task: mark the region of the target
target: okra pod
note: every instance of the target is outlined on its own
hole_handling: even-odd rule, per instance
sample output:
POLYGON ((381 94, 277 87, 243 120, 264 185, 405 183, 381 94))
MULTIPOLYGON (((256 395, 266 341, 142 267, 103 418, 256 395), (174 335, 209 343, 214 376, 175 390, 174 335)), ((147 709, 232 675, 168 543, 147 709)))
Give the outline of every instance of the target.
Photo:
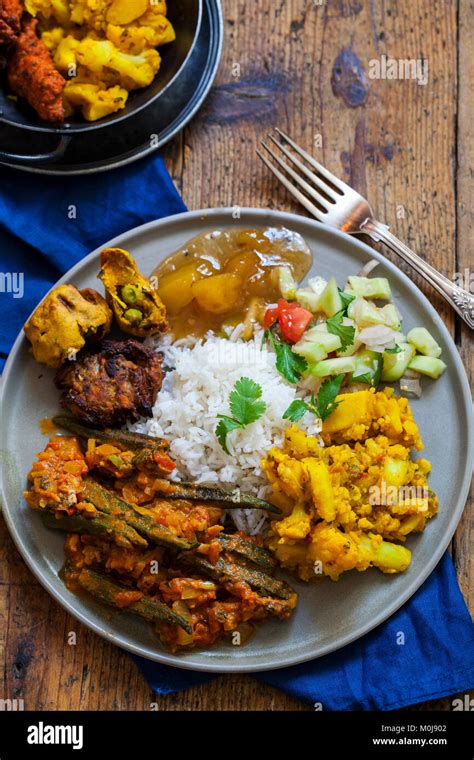
POLYGON ((165 604, 145 595, 140 599, 125 606, 120 603, 120 596, 135 590, 112 581, 107 577, 89 569, 82 569, 78 577, 79 584, 92 595, 104 603, 140 616, 150 622, 156 623, 165 622, 183 628, 187 633, 192 634, 192 626, 190 622, 176 613, 165 604))
POLYGON ((270 572, 274 570, 276 566, 276 561, 272 554, 265 549, 235 534, 220 533, 217 539, 224 549, 242 557, 248 561, 270 572))
POLYGON ((214 501, 224 503, 226 509, 240 508, 245 509, 260 509, 276 514, 280 514, 280 510, 275 506, 264 500, 241 491, 237 488, 229 490, 216 486, 173 481, 164 479, 155 481, 154 487, 160 495, 170 499, 181 499, 209 501, 214 501))
POLYGON ((92 517, 88 517, 78 514, 70 516, 66 515, 58 515, 51 511, 45 511, 42 516, 44 524, 50 528, 70 533, 90 534, 113 541, 122 547, 131 548, 132 546, 143 547, 148 547, 147 541, 132 527, 122 520, 102 513, 98 513, 92 517))
POLYGON ((53 421, 56 426, 63 428, 85 439, 91 438, 102 442, 106 442, 119 445, 129 450, 138 451, 144 448, 159 449, 164 452, 169 451, 169 444, 165 439, 149 436, 145 434, 119 430, 97 430, 76 421, 74 418, 63 415, 53 417, 53 421))
POLYGON ((119 518, 124 521, 137 532, 152 543, 179 550, 188 550, 198 545, 197 541, 191 542, 174 534, 170 529, 157 523, 149 516, 140 514, 129 504, 92 479, 86 478, 82 494, 83 499, 93 504, 96 508, 105 513, 119 518))
POLYGON ((285 582, 276 579, 259 570, 251 569, 238 564, 228 562, 220 557, 214 565, 202 555, 194 553, 187 553, 178 556, 177 562, 202 573, 212 579, 225 583, 245 582, 264 596, 274 597, 278 599, 289 600, 295 596, 294 590, 285 582))

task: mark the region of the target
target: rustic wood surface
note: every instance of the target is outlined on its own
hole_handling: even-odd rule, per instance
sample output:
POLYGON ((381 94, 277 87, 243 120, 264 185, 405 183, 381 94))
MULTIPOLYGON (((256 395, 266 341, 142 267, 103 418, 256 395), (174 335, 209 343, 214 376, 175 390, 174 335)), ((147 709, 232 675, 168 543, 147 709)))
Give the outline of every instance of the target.
MULTIPOLYGON (((471 185, 473 169, 474 135, 471 107, 473 82, 473 8, 469 0, 327 0, 258 0, 224 0, 225 50, 217 80, 208 101, 193 122, 165 151, 165 158, 177 186, 190 209, 220 206, 251 206, 300 211, 255 157, 255 147, 275 124, 288 131, 304 147, 315 150, 323 162, 369 198, 380 217, 404 240, 449 277, 471 266, 473 230, 471 185), (430 79, 425 86, 411 80, 395 81, 362 78, 358 66, 368 74, 370 61, 384 54, 395 59, 427 59, 430 79)), ((310 709, 304 705, 247 677, 234 676, 169 697, 154 696, 128 657, 70 618, 41 588, 18 555, 2 522, 0 529, 0 650, 4 667, 2 697, 23 699, 25 709, 147 710, 154 701, 161 710, 265 710, 310 709), (65 644, 69 631, 77 631, 77 646, 65 644)), ((468 505, 451 547, 464 598, 474 608, 474 567, 469 549, 474 513, 468 505)), ((432 290, 422 287, 452 331, 469 372, 474 370, 469 331, 454 322, 452 314, 432 290)), ((420 705, 415 709, 450 709, 451 698, 420 705)))

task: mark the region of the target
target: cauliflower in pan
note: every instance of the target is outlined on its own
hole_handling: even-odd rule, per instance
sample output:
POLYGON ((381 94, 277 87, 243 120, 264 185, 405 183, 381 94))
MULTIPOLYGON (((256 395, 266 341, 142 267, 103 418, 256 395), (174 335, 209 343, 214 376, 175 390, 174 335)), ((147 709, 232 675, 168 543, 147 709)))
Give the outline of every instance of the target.
POLYGON ((94 121, 124 108, 130 91, 146 87, 152 83, 160 68, 161 58, 156 48, 175 39, 175 31, 166 16, 166 3, 160 0, 151 4, 149 0, 26 0, 26 6, 29 13, 39 19, 42 39, 52 54, 56 68, 68 81, 64 90, 64 105, 67 115, 72 115, 79 108, 86 120, 94 121))
POLYGON ((261 464, 272 488, 273 500, 283 512, 282 518, 271 523, 268 544, 282 565, 296 572, 305 581, 322 574, 337 580, 342 572, 353 569, 363 571, 372 566, 391 574, 405 571, 411 561, 411 552, 402 544, 410 533, 423 531, 427 520, 438 512, 437 496, 428 488, 427 477, 432 465, 425 459, 410 459, 411 448, 421 449, 423 445, 407 399, 395 396, 392 388, 378 393, 372 390, 338 395, 339 407, 324 423, 322 436, 326 445, 321 447, 319 439, 306 435, 296 424, 287 430, 282 448, 273 447, 261 464))

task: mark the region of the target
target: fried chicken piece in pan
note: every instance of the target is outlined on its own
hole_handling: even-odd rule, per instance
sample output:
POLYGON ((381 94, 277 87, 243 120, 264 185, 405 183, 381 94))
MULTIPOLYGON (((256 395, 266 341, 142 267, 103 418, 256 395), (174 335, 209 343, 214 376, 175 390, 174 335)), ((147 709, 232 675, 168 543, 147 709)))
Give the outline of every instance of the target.
POLYGON ((87 350, 81 351, 74 362, 66 362, 58 371, 55 378, 56 386, 63 391, 61 404, 74 415, 91 425, 99 427, 114 427, 123 425, 128 421, 135 421, 141 416, 150 416, 164 377, 161 355, 132 339, 122 341, 104 340, 100 350, 93 351, 87 350))
POLYGON ((20 22, 24 10, 21 0, 0 0, 0 44, 10 45, 19 35, 21 30, 20 22))
POLYGON ((7 63, 7 56, 9 48, 21 32, 21 19, 23 12, 23 6, 21 0, 0 0, 0 71, 6 67, 7 63))
POLYGON ((63 91, 66 81, 55 68, 50 52, 36 34, 37 19, 29 19, 24 25, 21 33, 12 46, 7 65, 9 84, 13 91, 26 99, 44 121, 54 123, 63 122, 65 114, 62 99, 63 91))

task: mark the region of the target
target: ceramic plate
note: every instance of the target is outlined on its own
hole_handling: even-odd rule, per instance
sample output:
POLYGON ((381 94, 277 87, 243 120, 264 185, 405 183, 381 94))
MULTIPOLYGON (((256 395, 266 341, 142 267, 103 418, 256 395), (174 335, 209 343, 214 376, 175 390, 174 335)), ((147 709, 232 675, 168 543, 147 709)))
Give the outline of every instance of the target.
MULTIPOLYGON (((341 285, 349 274, 355 274, 371 257, 381 261, 376 274, 389 276, 396 301, 404 317, 404 331, 416 325, 427 326, 441 346, 448 369, 439 381, 424 380, 422 398, 411 403, 425 443, 425 455, 434 465, 429 483, 439 496, 440 508, 438 516, 430 521, 424 533, 410 538, 407 544, 413 552, 411 565, 404 574, 389 577, 376 570, 346 573, 336 584, 327 578, 312 586, 292 581, 300 596, 297 611, 289 621, 266 621, 248 644, 241 648, 222 643, 209 650, 172 655, 163 650, 150 625, 126 613, 108 613, 101 605, 70 593, 57 576, 63 561, 63 535, 44 529, 39 515, 28 508, 22 497, 26 477, 36 453, 44 448, 46 441, 39 428, 39 421, 54 414, 58 408, 58 394, 52 382, 53 372, 34 362, 22 333, 17 339, 4 370, 2 423, 3 427, 2 486, 4 515, 14 541, 33 573, 54 598, 80 621, 111 642, 131 652, 156 661, 188 669, 221 672, 247 672, 284 667, 329 653, 360 637, 384 621, 411 597, 434 569, 452 537, 463 510, 471 477, 473 453, 472 403, 468 381, 456 348, 435 309, 403 273, 362 242, 299 216, 264 210, 242 209, 240 219, 233 219, 231 209, 190 212, 153 222, 122 235, 105 245, 129 249, 143 272, 149 274, 161 260, 197 234, 210 229, 233 226, 248 227, 283 225, 302 234, 314 253, 313 275, 336 276, 341 285)), ((99 249, 75 266, 59 282, 71 282, 78 287, 98 287, 99 249)))

